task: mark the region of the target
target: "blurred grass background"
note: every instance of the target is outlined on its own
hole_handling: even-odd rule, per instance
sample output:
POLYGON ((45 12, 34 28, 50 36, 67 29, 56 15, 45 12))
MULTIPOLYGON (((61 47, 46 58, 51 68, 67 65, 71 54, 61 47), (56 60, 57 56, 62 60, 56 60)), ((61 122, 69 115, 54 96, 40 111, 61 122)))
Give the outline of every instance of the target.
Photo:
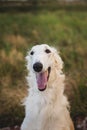
POLYGON ((63 70, 66 75, 66 92, 69 97, 70 102, 71 106, 71 111, 72 119, 76 114, 80 113, 86 115, 87 117, 87 10, 82 11, 72 10, 71 10, 70 6, 68 6, 68 10, 64 8, 60 9, 51 10, 47 8, 45 9, 34 10, 23 12, 19 11, 12 11, 14 12, 8 11, 9 12, 0 13, 0 127, 17 125, 20 125, 23 119, 24 115, 24 107, 20 105, 23 98, 24 98, 27 93, 27 84, 25 78, 27 74, 25 64, 26 64, 25 59, 26 54, 28 49, 29 49, 34 45, 44 43, 46 43, 55 47, 60 50, 60 54, 64 62, 64 70, 63 70))

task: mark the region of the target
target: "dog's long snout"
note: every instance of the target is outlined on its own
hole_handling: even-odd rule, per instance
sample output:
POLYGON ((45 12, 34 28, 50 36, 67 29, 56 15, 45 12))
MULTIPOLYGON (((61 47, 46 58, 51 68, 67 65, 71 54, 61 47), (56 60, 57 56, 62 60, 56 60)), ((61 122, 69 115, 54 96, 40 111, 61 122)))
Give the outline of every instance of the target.
POLYGON ((42 71, 43 67, 43 66, 40 62, 36 62, 33 66, 34 71, 38 72, 42 71))

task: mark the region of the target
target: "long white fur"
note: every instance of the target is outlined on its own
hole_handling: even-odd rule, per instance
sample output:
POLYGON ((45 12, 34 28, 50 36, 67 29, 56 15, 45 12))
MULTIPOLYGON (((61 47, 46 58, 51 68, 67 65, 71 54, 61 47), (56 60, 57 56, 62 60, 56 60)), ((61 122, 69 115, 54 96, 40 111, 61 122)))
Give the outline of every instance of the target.
POLYGON ((74 129, 73 126, 68 109, 69 108, 69 104, 65 95, 64 94, 65 75, 63 74, 62 70, 63 66, 63 62, 61 58, 57 52, 56 49, 45 44, 41 44, 43 45, 37 45, 30 49, 34 51, 34 55, 31 56, 29 51, 26 58, 27 62, 27 68, 29 72, 27 77, 27 81, 29 86, 28 95, 25 100, 24 102, 25 108, 25 117, 21 127, 21 130, 72 130, 74 129), (42 92, 38 90, 35 73, 33 69, 33 63, 40 61, 43 65, 43 70, 46 71, 49 66, 51 67, 51 71, 47 86, 46 90, 42 91, 42 92), (51 53, 47 54, 46 55, 45 49, 50 49, 51 53))

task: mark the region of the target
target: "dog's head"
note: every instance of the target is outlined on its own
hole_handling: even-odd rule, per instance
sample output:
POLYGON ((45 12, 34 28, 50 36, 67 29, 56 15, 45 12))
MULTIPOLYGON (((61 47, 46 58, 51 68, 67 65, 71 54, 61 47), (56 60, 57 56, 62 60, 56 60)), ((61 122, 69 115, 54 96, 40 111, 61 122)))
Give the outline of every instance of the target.
POLYGON ((56 49, 45 44, 41 44, 43 45, 37 45, 33 47, 32 48, 28 53, 27 57, 26 55, 27 65, 27 69, 31 72, 29 73, 33 73, 35 76, 37 84, 37 86, 40 91, 44 91, 47 87, 47 86, 50 81, 51 80, 55 78, 56 78, 56 73, 58 73, 56 72, 61 73, 62 67, 63 67, 63 63, 60 56, 59 55, 56 50, 56 49))

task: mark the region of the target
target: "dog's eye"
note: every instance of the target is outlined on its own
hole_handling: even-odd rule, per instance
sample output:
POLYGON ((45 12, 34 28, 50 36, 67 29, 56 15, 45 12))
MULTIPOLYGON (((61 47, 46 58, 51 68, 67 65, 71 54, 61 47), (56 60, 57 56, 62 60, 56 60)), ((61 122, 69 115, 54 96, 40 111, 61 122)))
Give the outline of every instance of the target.
POLYGON ((52 52, 48 49, 46 49, 45 51, 46 53, 50 53, 52 52))
POLYGON ((30 55, 33 55, 34 53, 34 51, 32 51, 31 50, 30 55))

